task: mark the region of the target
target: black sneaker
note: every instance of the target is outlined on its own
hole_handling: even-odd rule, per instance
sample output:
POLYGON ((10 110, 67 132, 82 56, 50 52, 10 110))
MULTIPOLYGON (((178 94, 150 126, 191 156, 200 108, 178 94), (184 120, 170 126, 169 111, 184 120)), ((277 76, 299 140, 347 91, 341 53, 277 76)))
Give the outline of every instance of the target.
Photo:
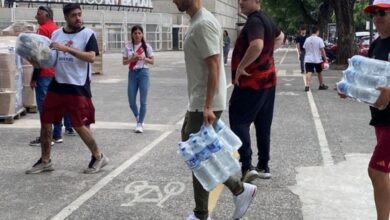
MULTIPOLYGON (((37 138, 29 143, 30 146, 39 146, 40 147, 41 146, 41 142, 40 137, 37 137, 37 138)), ((55 145, 54 144, 53 140, 52 142, 51 140, 51 146, 55 145)))
POLYGON ((246 169, 242 170, 242 177, 241 179, 243 182, 250 183, 257 178, 259 178, 259 175, 255 168, 252 165, 250 168, 245 170, 246 169))
POLYGON ((106 155, 101 154, 101 159, 99 160, 96 159, 92 154, 91 159, 91 160, 89 164, 87 169, 84 170, 84 173, 87 174, 93 174, 99 172, 101 169, 102 168, 108 164, 109 160, 106 155))
POLYGON ((38 137, 34 140, 30 141, 29 146, 40 146, 41 144, 40 137, 38 137))
POLYGON ((327 90, 328 88, 328 86, 324 84, 320 85, 318 89, 321 90, 327 90))
POLYGON ((305 86, 305 87, 304 91, 307 92, 309 91, 309 86, 305 86))
POLYGON ((269 172, 269 167, 267 166, 263 168, 261 167, 256 167, 256 170, 258 173, 259 178, 264 179, 270 179, 271 177, 270 170, 269 172))
POLYGON ((74 128, 66 128, 65 131, 65 135, 70 136, 76 136, 76 132, 72 129, 74 128))

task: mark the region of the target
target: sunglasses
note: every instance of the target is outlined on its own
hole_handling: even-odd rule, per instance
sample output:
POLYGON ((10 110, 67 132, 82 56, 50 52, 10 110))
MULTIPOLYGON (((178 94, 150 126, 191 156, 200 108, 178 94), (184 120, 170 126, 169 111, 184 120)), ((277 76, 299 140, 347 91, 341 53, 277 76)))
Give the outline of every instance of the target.
POLYGON ((370 13, 370 17, 372 17, 372 18, 376 16, 384 17, 385 15, 389 13, 389 11, 386 11, 382 9, 378 10, 377 10, 370 13))

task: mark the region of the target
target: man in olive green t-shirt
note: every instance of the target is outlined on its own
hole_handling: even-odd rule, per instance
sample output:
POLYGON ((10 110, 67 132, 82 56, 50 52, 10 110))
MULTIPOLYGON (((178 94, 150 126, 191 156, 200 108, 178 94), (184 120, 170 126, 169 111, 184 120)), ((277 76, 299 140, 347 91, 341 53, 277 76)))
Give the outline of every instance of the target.
MULTIPOLYGON (((189 27, 184 40, 184 51, 188 83, 188 94, 189 102, 187 111, 181 133, 182 141, 188 140, 190 134, 198 132, 203 123, 207 125, 212 124, 219 119, 223 111, 226 107, 226 82, 225 71, 221 64, 223 61, 223 34, 221 26, 215 17, 207 10, 202 5, 202 0, 175 0, 173 1, 181 12, 185 12, 191 17, 189 27)), ((235 210, 233 214, 233 219, 239 219, 244 215, 252 201, 256 193, 257 187, 247 183, 243 183, 237 178, 231 177, 224 183, 234 195, 235 210)), ((188 216, 187 220, 208 219, 208 201, 209 193, 202 186, 193 174, 193 180, 194 194, 196 206, 192 215, 188 216)))

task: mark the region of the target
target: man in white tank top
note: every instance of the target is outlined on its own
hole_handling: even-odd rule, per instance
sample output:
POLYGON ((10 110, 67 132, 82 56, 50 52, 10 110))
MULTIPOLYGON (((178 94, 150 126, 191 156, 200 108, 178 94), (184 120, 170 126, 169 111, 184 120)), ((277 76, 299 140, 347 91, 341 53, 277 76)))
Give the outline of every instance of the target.
POLYGON ((91 66, 99 52, 95 35, 92 30, 83 26, 82 12, 79 4, 73 3, 69 3, 64 6, 63 11, 66 22, 66 26, 55 31, 52 35, 52 41, 51 48, 57 51, 57 58, 55 66, 56 70, 56 74, 50 85, 43 105, 42 128, 41 158, 34 164, 32 168, 26 171, 26 174, 32 174, 50 171, 54 170, 51 162, 50 155, 51 148, 50 144, 52 135, 52 124, 60 121, 66 112, 71 118, 72 125, 91 152, 92 156, 91 160, 87 168, 83 172, 89 174, 97 172, 108 163, 108 159, 99 149, 91 132, 88 127, 90 124, 95 122, 95 111, 91 99, 92 95, 90 90, 91 66))

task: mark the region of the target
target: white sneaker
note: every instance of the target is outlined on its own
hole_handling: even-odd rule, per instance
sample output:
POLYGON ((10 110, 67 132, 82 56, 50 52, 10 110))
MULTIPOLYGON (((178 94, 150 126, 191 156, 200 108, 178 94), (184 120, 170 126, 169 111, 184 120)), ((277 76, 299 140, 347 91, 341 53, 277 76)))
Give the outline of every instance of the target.
POLYGON ((254 196, 255 197, 257 189, 257 186, 247 183, 243 183, 244 189, 244 191, 240 194, 238 196, 234 196, 233 201, 234 199, 235 208, 233 216, 233 219, 239 219, 243 217, 248 209, 253 200, 254 196))
POLYGON ((134 133, 143 133, 143 123, 137 123, 136 127, 134 131, 136 132, 134 133))
MULTIPOLYGON (((197 218, 194 214, 194 213, 190 214, 186 219, 187 220, 199 220, 199 218, 197 218)), ((207 220, 211 220, 210 216, 208 216, 207 220)))

